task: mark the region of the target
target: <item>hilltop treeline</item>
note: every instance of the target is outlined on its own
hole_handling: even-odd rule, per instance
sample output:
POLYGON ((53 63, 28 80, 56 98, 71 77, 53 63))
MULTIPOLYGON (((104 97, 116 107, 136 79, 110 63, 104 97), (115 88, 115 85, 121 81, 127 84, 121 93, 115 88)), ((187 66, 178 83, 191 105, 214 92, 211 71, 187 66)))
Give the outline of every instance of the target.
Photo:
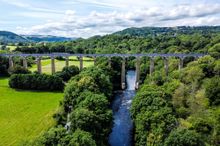
MULTIPOLYGON (((104 37, 99 36, 95 36, 88 39, 79 39, 74 41, 55 43, 39 44, 31 46, 20 46, 15 50, 26 53, 42 53, 57 52, 80 53, 140 53, 178 53, 182 52, 187 53, 193 52, 210 53, 216 53, 218 47, 219 49, 220 43, 219 45, 220 40, 219 27, 207 27, 203 27, 200 29, 196 27, 191 29, 183 28, 176 29, 179 31, 172 32, 173 28, 155 28, 155 31, 151 30, 151 31, 156 33, 156 35, 136 35, 132 33, 128 32, 124 34, 125 33, 119 33, 103 36, 104 37), (167 29, 166 33, 160 33, 160 31, 164 31, 167 29), (205 29, 202 31, 202 28, 205 29)), ((137 33, 143 29, 127 29, 137 33)))

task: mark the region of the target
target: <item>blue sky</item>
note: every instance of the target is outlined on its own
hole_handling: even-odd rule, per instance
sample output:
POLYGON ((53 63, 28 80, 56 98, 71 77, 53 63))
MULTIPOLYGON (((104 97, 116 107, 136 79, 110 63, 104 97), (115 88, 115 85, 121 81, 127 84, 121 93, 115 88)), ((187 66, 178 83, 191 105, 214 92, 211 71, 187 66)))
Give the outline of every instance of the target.
POLYGON ((0 30, 5 30, 12 31, 19 34, 31 34, 52 35, 72 37, 82 37, 86 38, 95 35, 104 35, 130 27, 157 26, 167 26, 172 27, 184 25, 190 26, 213 25, 220 25, 220 0, 145 0, 34 0, 0 0, 0 30))

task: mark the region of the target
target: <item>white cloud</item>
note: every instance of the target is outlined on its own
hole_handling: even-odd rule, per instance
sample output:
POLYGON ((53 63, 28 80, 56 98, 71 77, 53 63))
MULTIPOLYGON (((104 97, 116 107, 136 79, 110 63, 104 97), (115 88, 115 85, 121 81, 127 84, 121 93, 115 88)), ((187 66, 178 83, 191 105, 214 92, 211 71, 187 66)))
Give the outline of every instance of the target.
MULTIPOLYGON (((58 22, 53 21, 40 25, 33 26, 29 28, 21 27, 17 28, 17 32, 21 34, 41 34, 46 35, 48 34, 53 35, 73 37, 89 37, 95 35, 102 35, 114 32, 129 27, 155 26, 171 26, 190 25, 194 26, 199 25, 220 25, 220 4, 200 4, 196 5, 183 4, 179 5, 174 5, 171 7, 158 6, 141 8, 135 9, 129 9, 126 11, 116 11, 105 13, 93 11, 89 15, 85 16, 79 16, 76 12, 72 10, 68 10, 62 14, 64 14, 63 19, 58 22)), ((142 0, 137 0, 137 2, 140 1, 142 0)))

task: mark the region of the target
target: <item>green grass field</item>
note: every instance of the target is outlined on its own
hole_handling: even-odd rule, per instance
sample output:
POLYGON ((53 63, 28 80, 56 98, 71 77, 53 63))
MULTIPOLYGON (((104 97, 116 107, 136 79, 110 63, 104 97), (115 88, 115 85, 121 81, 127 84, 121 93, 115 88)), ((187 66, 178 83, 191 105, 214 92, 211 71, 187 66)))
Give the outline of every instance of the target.
POLYGON ((51 116, 55 113, 59 106, 59 101, 63 98, 63 93, 42 92, 26 91, 19 91, 12 89, 8 87, 8 78, 0 78, 0 146, 15 146, 20 144, 24 141, 33 139, 46 130, 55 124, 55 122, 51 116))
MULTIPOLYGON (((51 59, 45 59, 41 61, 42 67, 42 72, 47 74, 51 74, 51 59)), ((64 66, 65 68, 65 60, 55 60, 56 71, 61 71, 64 66)), ((83 65, 84 67, 88 67, 94 65, 94 61, 90 58, 88 58, 84 57, 83 60, 83 65)), ((69 63, 69 65, 74 65, 79 67, 79 61, 75 58, 77 57, 71 57, 69 63)), ((30 68, 31 71, 35 71, 37 70, 37 66, 36 64, 34 65, 30 68)))
POLYGON ((17 46, 12 46, 8 45, 7 48, 9 48, 10 52, 11 51, 15 50, 17 46))
MULTIPOLYGON (((11 51, 15 50, 17 46, 6 45, 8 46, 5 47, 10 49, 8 50, 11 51)), ((0 49, 2 46, 3 45, 0 45, 0 49)))

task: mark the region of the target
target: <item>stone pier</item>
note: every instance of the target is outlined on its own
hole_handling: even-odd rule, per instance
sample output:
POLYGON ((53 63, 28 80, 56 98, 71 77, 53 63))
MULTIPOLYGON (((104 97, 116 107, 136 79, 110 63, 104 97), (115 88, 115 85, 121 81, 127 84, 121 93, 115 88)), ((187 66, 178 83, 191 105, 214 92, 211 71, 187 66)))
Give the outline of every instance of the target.
POLYGON ((51 73, 54 74, 55 72, 55 57, 51 57, 51 73))
POLYGON ((135 89, 138 89, 139 88, 140 80, 140 57, 137 57, 136 60, 136 80, 135 89))
POLYGON ((154 57, 150 57, 150 75, 151 77, 154 71, 154 57))
POLYGON ((83 70, 83 57, 81 56, 79 57, 80 63, 80 68, 79 66, 80 71, 83 70))
POLYGON ((67 55, 65 58, 65 64, 67 68, 69 65, 69 57, 67 55))
POLYGON ((179 69, 180 71, 183 67, 184 61, 184 57, 180 57, 179 60, 179 69))
POLYGON ((122 62, 121 75, 121 88, 124 90, 126 88, 125 79, 126 79, 125 66, 126 59, 123 57, 122 62))
POLYGON ((165 75, 168 76, 168 74, 169 68, 168 70, 169 65, 168 58, 164 57, 163 59, 164 61, 164 65, 165 75))
POLYGON ((206 54, 191 53, 187 54, 179 54, 181 53, 175 54, 160 54, 156 53, 148 54, 116 54, 118 53, 110 54, 79 54, 59 53, 52 53, 50 54, 0 54, 0 56, 7 57, 9 58, 9 70, 14 68, 12 67, 14 67, 13 57, 19 57, 23 58, 23 67, 26 68, 28 67, 27 61, 27 57, 34 57, 36 58, 37 68, 38 73, 42 73, 42 69, 41 60, 42 57, 51 57, 51 70, 52 74, 55 73, 55 57, 65 57, 66 65, 67 66, 69 66, 69 57, 71 56, 78 57, 79 59, 79 69, 83 71, 83 57, 87 57, 94 58, 94 66, 96 63, 96 57, 104 57, 108 58, 108 62, 107 64, 110 68, 112 65, 112 60, 111 62, 112 57, 118 57, 122 58, 121 75, 121 88, 124 89, 126 88, 126 68, 125 66, 126 62, 126 58, 131 57, 135 57, 136 59, 136 79, 135 88, 138 89, 140 84, 140 58, 143 57, 149 57, 150 59, 150 75, 151 77, 155 69, 155 57, 159 57, 163 58, 164 64, 164 68, 166 76, 168 76, 169 66, 169 57, 174 57, 179 58, 179 62, 178 66, 180 71, 183 68, 184 64, 184 59, 188 57, 193 57, 196 59, 205 56, 206 54))
POLYGON ((111 57, 108 57, 108 66, 111 67, 111 57))
POLYGON ((9 56, 9 70, 12 70, 14 66, 13 59, 13 57, 11 56, 9 56))
POLYGON ((96 64, 97 59, 96 61, 96 59, 98 58, 94 57, 94 67, 96 64))
POLYGON ((26 57, 23 57, 23 66, 26 70, 28 68, 27 59, 26 57))
POLYGON ((42 71, 41 58, 42 57, 37 57, 37 69, 38 73, 40 73, 41 75, 42 71))

